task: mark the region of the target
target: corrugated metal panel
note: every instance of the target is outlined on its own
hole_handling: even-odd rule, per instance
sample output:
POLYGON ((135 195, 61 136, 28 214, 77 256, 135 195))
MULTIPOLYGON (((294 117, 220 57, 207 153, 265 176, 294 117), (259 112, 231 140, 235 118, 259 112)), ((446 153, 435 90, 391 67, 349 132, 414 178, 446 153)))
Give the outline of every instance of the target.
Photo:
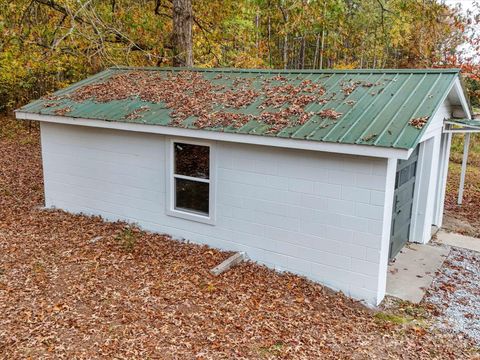
MULTIPOLYGON (((251 79, 250 88, 257 90, 260 94, 256 100, 245 108, 215 109, 227 112, 257 116, 266 111, 277 111, 290 105, 285 103, 280 109, 265 108, 259 107, 265 99, 262 88, 267 83, 278 84, 274 78, 279 75, 283 76, 282 85, 289 84, 296 86, 307 79, 322 86, 325 91, 320 100, 306 105, 304 110, 313 114, 305 124, 287 126, 275 133, 270 132, 271 126, 256 118, 239 128, 231 126, 208 128, 206 130, 297 139, 409 149, 416 146, 430 119, 445 98, 459 72, 457 69, 399 70, 327 70, 321 71, 295 70, 289 71, 263 70, 213 69, 187 69, 199 73, 214 84, 223 86, 224 90, 235 89, 233 82, 238 79, 251 79), (342 115, 335 119, 320 116, 324 110, 333 110, 342 115), (421 126, 412 126, 412 119, 426 119, 421 126), (218 77, 219 73, 227 76, 218 77), (351 85, 350 91, 345 90, 351 85)), ((80 102, 68 100, 68 96, 84 85, 100 83, 115 74, 133 71, 152 71, 164 74, 186 70, 171 68, 113 68, 105 71, 53 94, 64 98, 51 100, 43 99, 30 103, 17 111, 50 115, 58 114, 58 109, 68 107, 72 110, 66 116, 73 117, 167 126, 172 126, 172 109, 168 109, 164 103, 156 103, 146 102, 134 97, 124 100, 116 100, 104 103, 97 102, 93 99, 80 102), (129 117, 135 110, 147 105, 150 109, 135 118, 129 117)), ((194 128, 195 118, 189 117, 177 126, 194 128)))

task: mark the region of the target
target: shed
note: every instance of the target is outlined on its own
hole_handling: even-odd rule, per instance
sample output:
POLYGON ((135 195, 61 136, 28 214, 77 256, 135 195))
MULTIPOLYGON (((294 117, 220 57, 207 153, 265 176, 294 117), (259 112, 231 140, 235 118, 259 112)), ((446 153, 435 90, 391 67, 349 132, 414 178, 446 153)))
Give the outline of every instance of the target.
POLYGON ((46 207, 53 207, 76 213, 99 215, 108 220, 124 220, 136 223, 142 228, 222 249, 245 252, 250 259, 273 268, 302 275, 371 304, 378 304, 385 296, 387 264, 408 241, 423 243, 430 241, 432 225, 441 227, 451 138, 444 124, 454 113, 470 120, 470 113, 457 69, 399 70, 343 70, 299 71, 217 69, 130 68, 121 67, 110 69, 16 110, 17 119, 40 120, 46 207))

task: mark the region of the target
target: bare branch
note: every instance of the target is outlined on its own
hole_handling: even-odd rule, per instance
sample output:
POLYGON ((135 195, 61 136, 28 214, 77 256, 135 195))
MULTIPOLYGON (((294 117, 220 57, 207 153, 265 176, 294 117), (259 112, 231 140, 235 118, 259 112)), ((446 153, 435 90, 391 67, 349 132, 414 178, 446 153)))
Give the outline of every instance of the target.
MULTIPOLYGON (((60 5, 53 0, 34 0, 36 3, 48 6, 52 9, 57 11, 65 15, 70 16, 71 14, 68 10, 68 9, 60 5)), ((72 18, 80 23, 84 23, 86 21, 81 17, 77 15, 76 15, 72 18)))

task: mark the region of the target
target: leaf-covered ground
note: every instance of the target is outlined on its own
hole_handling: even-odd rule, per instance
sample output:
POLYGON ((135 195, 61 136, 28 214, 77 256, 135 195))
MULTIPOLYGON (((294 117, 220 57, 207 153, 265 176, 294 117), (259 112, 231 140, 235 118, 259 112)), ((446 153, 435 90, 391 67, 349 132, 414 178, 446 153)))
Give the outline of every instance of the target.
POLYGON ((42 176, 38 131, 33 129, 30 135, 22 124, 3 118, 0 122, 0 359, 74 358, 249 359, 275 358, 302 359, 432 359, 467 359, 475 356, 468 343, 450 335, 442 335, 431 330, 396 322, 390 316, 378 316, 351 300, 297 276, 277 273, 252 263, 244 263, 219 277, 210 276, 209 270, 229 255, 198 245, 176 242, 163 235, 145 233, 121 223, 105 223, 101 219, 38 209, 42 204, 42 176))
POLYGON ((463 203, 460 208, 457 204, 458 189, 460 181, 460 177, 463 148, 463 136, 459 135, 455 136, 453 140, 451 154, 451 161, 449 167, 449 172, 445 205, 446 215, 446 228, 449 230, 480 238, 480 134, 472 136, 471 145, 470 143, 469 162, 466 174, 463 203))

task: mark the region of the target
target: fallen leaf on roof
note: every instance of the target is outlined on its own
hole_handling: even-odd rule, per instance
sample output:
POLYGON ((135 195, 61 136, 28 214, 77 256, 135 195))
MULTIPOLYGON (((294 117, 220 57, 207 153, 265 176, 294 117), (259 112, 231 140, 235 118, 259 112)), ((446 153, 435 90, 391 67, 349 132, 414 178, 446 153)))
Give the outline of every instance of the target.
POLYGON ((288 80, 285 76, 279 75, 275 75, 277 76, 273 77, 273 80, 278 81, 286 81, 288 80))
MULTIPOLYGON (((288 127, 303 125, 314 115, 308 109, 310 105, 327 103, 334 97, 335 93, 324 99, 319 98, 325 94, 325 89, 321 83, 305 80, 299 83, 289 83, 285 76, 280 75, 267 79, 263 76, 243 78, 239 77, 234 78, 229 89, 205 78, 201 72, 184 71, 159 73, 144 71, 127 71, 112 76, 101 82, 83 86, 67 96, 56 96, 51 99, 60 100, 65 98, 78 102, 89 100, 106 103, 111 101, 135 98, 148 103, 157 104, 162 103, 167 108, 172 110, 171 115, 172 119, 170 125, 182 127, 186 127, 185 120, 193 117, 192 125, 201 128, 211 128, 228 127, 239 128, 252 120, 269 125, 268 133, 278 132, 288 127), (234 110, 248 107, 257 102, 256 109, 265 110, 256 115, 238 115, 234 110), (272 81, 278 82, 272 85, 272 81)), ((124 117, 128 119, 139 119, 147 108, 141 108, 124 117)), ((228 78, 219 73, 214 79, 228 78)))
POLYGON ((73 110, 69 107, 63 107, 58 109, 57 109, 54 111, 55 115, 63 116, 64 115, 72 111, 73 110))
MULTIPOLYGON (((297 127, 319 118, 336 120, 344 114, 338 111, 346 104, 352 106, 356 104, 356 100, 348 100, 349 95, 357 89, 363 94, 379 95, 385 88, 380 81, 370 82, 350 76, 348 80, 331 87, 329 92, 326 91, 324 80, 312 80, 280 74, 268 75, 254 73, 231 75, 205 73, 197 71, 181 70, 152 71, 138 70, 119 70, 96 82, 82 86, 67 95, 51 96, 47 106, 62 106, 66 103, 78 109, 71 103, 89 101, 104 103, 116 101, 131 101, 135 103, 139 100, 146 103, 154 111, 165 116, 169 122, 161 125, 194 128, 224 130, 238 129, 251 121, 249 132, 260 134, 267 132, 273 134, 297 127), (313 109, 317 114, 312 114, 313 109)), ((143 110, 136 110, 124 116, 124 119, 145 122, 143 110)), ((424 125, 421 118, 410 120, 410 125, 419 129, 424 125)), ((61 116, 69 111, 58 109, 54 113, 61 116)))
POLYGON ((131 120, 141 118, 143 117, 143 113, 150 110, 150 107, 148 106, 141 106, 141 107, 136 109, 125 117, 125 119, 131 120))
POLYGON ((379 135, 375 134, 371 134, 369 135, 368 135, 361 139, 365 142, 368 142, 374 139, 379 135))
POLYGON ((237 129, 248 123, 253 117, 247 115, 235 113, 223 112, 215 112, 217 113, 207 114, 197 119, 193 123, 193 125, 198 128, 203 128, 224 127, 222 128, 231 127, 237 129))
POLYGON ((319 112, 318 115, 322 118, 338 119, 342 114, 343 113, 337 112, 333 109, 326 109, 319 112))
POLYGON ((417 129, 422 129, 428 121, 429 117, 430 116, 422 116, 424 117, 419 117, 411 119, 408 124, 411 126, 416 128, 417 129))
POLYGON ((355 91, 358 86, 362 84, 361 83, 360 81, 352 82, 354 81, 349 81, 342 84, 342 90, 344 94, 348 96, 349 95, 354 91, 355 91))

